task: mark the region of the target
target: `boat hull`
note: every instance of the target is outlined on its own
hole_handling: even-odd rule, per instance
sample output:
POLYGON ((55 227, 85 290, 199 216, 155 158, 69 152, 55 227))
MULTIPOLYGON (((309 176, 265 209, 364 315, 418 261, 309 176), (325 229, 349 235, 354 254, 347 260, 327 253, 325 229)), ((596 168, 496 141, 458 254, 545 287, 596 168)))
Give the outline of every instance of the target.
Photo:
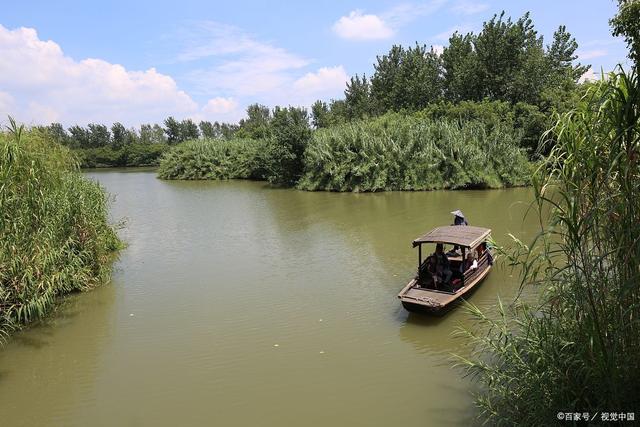
POLYGON ((424 303, 415 298, 406 295, 406 291, 412 287, 416 283, 416 279, 412 280, 402 292, 398 296, 404 308, 409 312, 437 316, 445 314, 454 307, 461 301, 470 296, 479 287, 491 270, 491 266, 488 266, 467 288, 462 290, 456 294, 446 294, 447 298, 440 304, 433 304, 433 301, 424 303))

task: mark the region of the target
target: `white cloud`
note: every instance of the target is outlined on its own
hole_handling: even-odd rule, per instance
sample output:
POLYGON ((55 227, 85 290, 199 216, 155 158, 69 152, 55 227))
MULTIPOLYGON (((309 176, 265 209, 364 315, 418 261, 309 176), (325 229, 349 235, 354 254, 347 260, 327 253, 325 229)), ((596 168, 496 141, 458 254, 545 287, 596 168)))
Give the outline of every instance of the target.
POLYGON ((200 91, 210 94, 232 94, 237 97, 254 96, 278 90, 292 79, 291 73, 310 65, 310 60, 291 53, 270 43, 259 41, 253 36, 236 27, 211 21, 191 23, 189 27, 176 36, 185 45, 177 56, 179 61, 189 61, 195 64, 195 68, 187 74, 187 78, 198 87, 200 91))
POLYGON ((481 3, 470 1, 464 0, 460 0, 454 5, 451 10, 456 13, 460 14, 469 15, 476 14, 484 11, 488 9, 489 5, 485 3, 481 3))
POLYGON ((77 60, 66 55, 57 43, 40 39, 35 29, 23 28, 11 30, 0 26, 0 119, 10 114, 21 122, 32 124, 46 124, 57 120, 67 126, 75 124, 85 125, 92 122, 109 124, 118 121, 128 126, 136 126, 142 123, 160 123, 168 116, 215 121, 236 121, 245 116, 245 106, 256 101, 268 105, 291 105, 308 106, 317 99, 327 99, 339 96, 344 89, 348 74, 341 65, 308 69, 312 61, 269 43, 260 41, 237 28, 215 23, 202 23, 200 32, 177 42, 183 47, 177 57, 182 64, 190 68, 185 77, 201 100, 200 104, 178 86, 173 78, 152 68, 143 71, 129 70, 120 65, 93 58, 77 60))
POLYGON ((215 97, 217 98, 210 99, 207 103, 203 108, 203 112, 213 114, 228 113, 238 108, 238 103, 232 98, 215 97))
POLYGON ((378 16, 371 14, 363 14, 360 10, 351 11, 348 16, 341 17, 333 26, 334 32, 341 38, 352 40, 373 40, 388 39, 394 35, 394 31, 378 16))
POLYGON ((601 79, 601 76, 597 74, 591 68, 585 72, 579 79, 578 81, 579 83, 583 83, 589 81, 597 81, 601 79))
POLYGON ((46 123, 59 120, 65 124, 96 122, 106 123, 116 121, 131 125, 147 122, 159 122, 169 115, 183 116, 197 112, 198 106, 189 95, 179 89, 171 77, 157 72, 154 68, 143 71, 128 71, 123 66, 96 59, 86 59, 77 61, 65 55, 59 45, 52 41, 40 40, 35 29, 21 28, 10 30, 0 25, 0 85, 5 91, 0 98, 0 116, 14 115, 17 120, 30 123, 46 123))
POLYGON ((216 97, 209 100, 202 109, 202 114, 195 117, 198 120, 206 120, 224 122, 236 122, 244 116, 244 112, 240 107, 239 103, 233 98, 216 97))
POLYGON ((442 55, 444 51, 444 46, 438 44, 434 44, 433 46, 432 44, 432 50, 438 55, 442 55))
POLYGON ((394 36, 398 28, 414 20, 419 17, 431 14, 443 6, 448 0, 430 0, 432 1, 417 3, 402 3, 390 9, 377 14, 365 14, 360 10, 351 11, 349 15, 340 17, 334 24, 332 28, 335 33, 340 37, 344 39, 361 41, 368 40, 377 40, 388 39, 394 36))
POLYGON ((606 56, 608 53, 606 50, 602 49, 597 49, 593 50, 586 51, 580 52, 578 52, 578 56, 580 60, 587 60, 600 57, 606 56))
POLYGON ((342 66, 338 66, 334 67, 325 67, 321 68, 315 73, 311 72, 296 80, 293 85, 294 90, 302 92, 306 94, 322 94, 328 92, 342 91, 345 87, 346 83, 349 78, 346 72, 342 66))
POLYGON ((343 66, 322 67, 313 71, 306 70, 313 61, 290 52, 271 43, 258 40, 252 35, 239 28, 215 22, 207 21, 193 24, 177 36, 182 39, 184 46, 177 56, 178 60, 195 64, 195 68, 187 74, 187 79, 195 85, 202 94, 223 94, 245 105, 249 103, 258 102, 271 106, 278 105, 310 105, 313 101, 338 96, 344 89, 347 76, 343 66))

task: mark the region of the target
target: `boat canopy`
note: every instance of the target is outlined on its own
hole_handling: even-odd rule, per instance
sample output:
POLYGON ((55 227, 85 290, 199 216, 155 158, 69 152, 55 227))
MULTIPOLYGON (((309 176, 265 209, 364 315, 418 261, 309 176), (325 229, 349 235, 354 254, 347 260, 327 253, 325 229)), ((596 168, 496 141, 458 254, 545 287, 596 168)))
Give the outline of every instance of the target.
POLYGON ((491 230, 487 228, 472 226, 464 226, 444 226, 435 228, 426 234, 418 238, 413 241, 413 248, 424 243, 444 243, 453 244, 466 247, 474 247, 478 245, 490 235, 491 230))

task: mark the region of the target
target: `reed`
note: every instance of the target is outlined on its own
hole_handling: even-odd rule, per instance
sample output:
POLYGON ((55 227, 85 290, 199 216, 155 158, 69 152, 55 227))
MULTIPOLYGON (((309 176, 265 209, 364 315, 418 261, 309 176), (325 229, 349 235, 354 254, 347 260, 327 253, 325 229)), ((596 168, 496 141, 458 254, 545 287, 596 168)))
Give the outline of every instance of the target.
POLYGON ((110 255, 122 245, 112 227, 108 223, 108 200, 104 191, 98 184, 82 177, 69 150, 51 141, 45 132, 35 129, 27 130, 10 119, 10 127, 0 134, 0 340, 6 339, 11 331, 46 314, 53 306, 58 297, 69 292, 87 290, 108 279, 110 255))
POLYGON ((354 122, 316 131, 305 152, 305 173, 297 187, 308 190, 353 191, 419 190, 474 188, 495 188, 528 184, 530 168, 526 155, 519 145, 520 134, 500 124, 489 129, 478 121, 460 122, 444 120, 435 120, 389 113, 379 118, 354 122))
POLYGON ((471 305, 470 310, 481 327, 457 331, 472 344, 471 357, 459 358, 466 371, 483 387, 477 399, 481 416, 490 424, 519 425, 547 425, 555 423, 558 412, 599 413, 604 411, 631 412, 640 406, 640 203, 640 89, 637 75, 619 71, 590 89, 580 105, 573 111, 558 117, 555 125, 545 136, 556 144, 534 176, 535 205, 540 221, 540 232, 531 245, 516 244, 516 250, 506 252, 510 264, 521 269, 522 287, 533 287, 540 299, 534 303, 519 300, 507 307, 499 304, 498 316, 489 316, 471 305))
POLYGON ((203 139, 187 141, 175 147, 164 155, 161 160, 157 176, 163 179, 201 180, 232 179, 263 179, 265 172, 261 161, 261 157, 265 151, 265 142, 261 140, 253 140, 245 139, 233 140, 203 139))

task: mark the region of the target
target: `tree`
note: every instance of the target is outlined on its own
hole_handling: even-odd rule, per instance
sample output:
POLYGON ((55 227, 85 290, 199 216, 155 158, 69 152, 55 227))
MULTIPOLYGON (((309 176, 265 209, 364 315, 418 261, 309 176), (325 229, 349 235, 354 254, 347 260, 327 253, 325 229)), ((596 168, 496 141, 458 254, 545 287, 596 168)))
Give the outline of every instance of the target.
POLYGON ((217 138, 217 136, 215 132, 215 130, 212 123, 208 121, 200 121, 199 126, 200 132, 203 138, 213 139, 217 138))
POLYGON ((271 113, 268 107, 256 103, 248 106, 247 109, 247 118, 240 121, 239 125, 244 135, 250 138, 261 139, 268 137, 270 133, 270 129, 269 125, 271 120, 271 113))
POLYGON ((317 129, 327 127, 329 124, 329 120, 328 122, 330 112, 327 103, 320 100, 318 100, 312 104, 311 109, 311 118, 313 126, 317 129))
POLYGON ((90 142, 89 134, 88 130, 78 125, 74 125, 69 128, 70 138, 70 142, 69 146, 72 148, 86 148, 90 147, 90 142))
POLYGON ((396 105, 395 94, 395 89, 397 85, 399 71, 404 53, 402 46, 393 45, 388 54, 376 58, 377 62, 374 66, 375 71, 371 81, 371 96, 377 113, 382 113, 394 109, 396 105))
POLYGON ((371 93, 372 103, 378 113, 383 113, 389 110, 396 110, 416 111, 441 98, 443 94, 443 60, 433 49, 427 49, 426 45, 417 44, 405 50, 402 46, 393 46, 387 55, 377 58, 377 64, 374 65, 375 71, 371 81, 371 93))
POLYGON ((637 70, 640 66, 640 1, 636 0, 618 0, 619 8, 618 13, 609 21, 612 28, 612 34, 615 36, 623 36, 629 49, 629 57, 634 63, 637 70))
POLYGON ((116 122, 111 127, 112 140, 113 144, 112 147, 115 149, 119 149, 123 147, 127 142, 127 130, 122 123, 116 122))
POLYGON ((358 119, 369 116, 372 112, 372 108, 369 82, 364 74, 361 79, 356 73, 356 76, 351 78, 344 92, 345 96, 345 104, 347 116, 350 119, 358 119))
POLYGON ((396 105, 396 109, 402 109, 410 111, 416 111, 424 108, 430 103, 434 102, 442 98, 443 92, 443 77, 442 60, 438 54, 432 49, 427 49, 426 45, 419 46, 416 42, 416 45, 404 51, 402 62, 399 72, 398 80, 394 83, 394 96, 396 105))
POLYGON ((89 139, 89 146, 93 148, 100 147, 104 147, 109 145, 111 136, 108 128, 104 125, 92 123, 88 125, 89 139))
POLYGON ((46 127, 46 130, 51 139, 57 143, 64 145, 69 145, 70 141, 69 140, 69 136, 62 125, 63 124, 57 123, 52 123, 46 127))
POLYGON ((449 45, 445 47, 442 55, 443 71, 443 84, 446 99, 454 102, 458 102, 464 100, 474 100, 478 101, 482 99, 481 90, 478 84, 477 68, 478 70, 478 60, 473 45, 475 38, 472 33, 467 34, 463 36, 456 31, 449 39, 449 45))
POLYGON ((561 75, 568 75, 576 82, 591 66, 583 66, 579 63, 575 65, 573 63, 578 57, 575 53, 578 47, 578 43, 576 41, 566 29, 565 25, 561 25, 554 33, 553 37, 553 41, 551 45, 547 47, 547 56, 549 63, 550 71, 554 72, 561 75))
POLYGON ((167 143, 171 145, 176 144, 182 141, 181 136, 181 124, 171 116, 164 120, 165 127, 164 131, 167 136, 167 143))
POLYGON ((304 166, 303 160, 304 152, 311 135, 308 113, 305 108, 287 107, 289 108, 275 107, 271 124, 271 136, 268 141, 265 157, 265 164, 269 181, 275 184, 289 186, 294 186, 302 175, 304 166))
POLYGON ((197 139, 199 138, 200 134, 198 127, 193 120, 189 119, 184 119, 180 124, 180 142, 188 140, 197 139))

